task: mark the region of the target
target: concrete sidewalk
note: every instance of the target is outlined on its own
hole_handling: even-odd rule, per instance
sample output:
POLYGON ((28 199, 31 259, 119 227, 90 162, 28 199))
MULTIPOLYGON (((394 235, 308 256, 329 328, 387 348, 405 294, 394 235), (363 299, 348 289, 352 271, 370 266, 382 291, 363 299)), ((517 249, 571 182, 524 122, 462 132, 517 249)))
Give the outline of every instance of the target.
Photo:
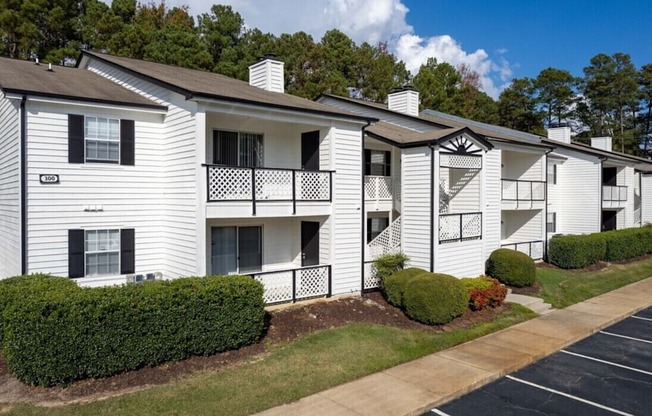
POLYGON ((313 415, 344 416, 375 415, 418 415, 553 353, 647 307, 652 306, 652 277, 574 305, 457 346, 304 398, 296 402, 270 409, 259 414, 264 416, 313 415))

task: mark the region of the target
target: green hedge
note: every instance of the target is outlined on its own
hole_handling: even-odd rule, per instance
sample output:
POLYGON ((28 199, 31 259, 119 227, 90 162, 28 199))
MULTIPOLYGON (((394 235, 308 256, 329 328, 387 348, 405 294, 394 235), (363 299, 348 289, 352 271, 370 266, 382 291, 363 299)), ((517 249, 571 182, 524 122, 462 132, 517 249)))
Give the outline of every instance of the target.
POLYGON ((508 249, 499 249, 492 252, 487 262, 487 274, 503 283, 517 287, 530 286, 535 282, 536 268, 533 260, 527 255, 519 251, 508 249))
POLYGON ((621 261, 652 253, 652 227, 641 227, 583 235, 554 236, 550 241, 548 253, 549 261, 562 268, 569 269, 583 268, 601 261, 621 261))
POLYGON ((413 319, 428 324, 444 324, 463 314, 466 310, 469 302, 469 293, 461 282, 455 277, 444 274, 424 273, 409 279, 403 294, 403 304, 407 315, 413 319))
POLYGON ((419 268, 409 268, 394 273, 388 276, 384 279, 383 292, 388 302, 393 305, 399 307, 403 307, 403 294, 409 280, 414 277, 421 274, 428 273, 424 270, 419 268))
POLYGON ((203 278, 188 278, 116 287, 94 288, 80 288, 63 278, 20 278, 6 285, 16 288, 22 284, 20 299, 2 295, 0 299, 9 299, 2 311, 3 353, 11 372, 20 380, 28 384, 50 386, 90 377, 103 377, 138 368, 182 359, 194 355, 207 355, 253 343, 261 336, 264 320, 263 285, 253 279, 242 276, 211 276, 203 278))

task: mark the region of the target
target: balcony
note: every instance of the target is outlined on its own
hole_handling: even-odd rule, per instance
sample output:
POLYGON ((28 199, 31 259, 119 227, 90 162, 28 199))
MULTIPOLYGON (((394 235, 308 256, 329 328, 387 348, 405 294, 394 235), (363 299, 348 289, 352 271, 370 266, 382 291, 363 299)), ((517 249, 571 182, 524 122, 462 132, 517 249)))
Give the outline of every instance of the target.
POLYGON ((510 242, 501 244, 501 248, 505 248, 514 250, 519 251, 530 256, 534 260, 539 260, 543 258, 543 252, 544 244, 542 240, 537 240, 533 241, 529 241, 512 243, 510 242))
POLYGON ((261 282, 264 287, 264 293, 263 298, 267 304, 294 302, 298 300, 320 297, 330 297, 332 285, 332 271, 330 265, 322 265, 283 270, 253 273, 249 274, 256 280, 261 282))
POLYGON ((527 181, 523 180, 501 179, 501 196, 503 209, 542 209, 545 203, 546 195, 546 181, 527 181))
POLYGON ((400 203, 400 177, 365 175, 364 182, 365 200, 368 207, 374 210, 387 211, 395 209, 394 204, 400 203))
POLYGON ((237 167, 220 165, 205 165, 207 174, 207 218, 241 217, 248 216, 329 215, 332 198, 332 171, 312 171, 293 169, 237 167))
POLYGON ((482 238, 482 212, 475 212, 471 213, 449 214, 439 214, 439 244, 443 243, 458 242, 482 238))
POLYGON ((628 186, 616 186, 602 185, 602 208, 624 208, 627 202, 628 198, 628 186))

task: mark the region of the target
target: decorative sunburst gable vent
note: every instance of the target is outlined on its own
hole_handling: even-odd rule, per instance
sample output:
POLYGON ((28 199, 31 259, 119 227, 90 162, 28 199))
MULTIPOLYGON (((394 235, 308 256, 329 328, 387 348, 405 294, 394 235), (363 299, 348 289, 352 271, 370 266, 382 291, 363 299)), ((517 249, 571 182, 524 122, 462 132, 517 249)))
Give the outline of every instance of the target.
POLYGON ((477 142, 463 134, 462 134, 440 144, 440 167, 446 167, 460 169, 482 169, 482 155, 484 150, 477 142))

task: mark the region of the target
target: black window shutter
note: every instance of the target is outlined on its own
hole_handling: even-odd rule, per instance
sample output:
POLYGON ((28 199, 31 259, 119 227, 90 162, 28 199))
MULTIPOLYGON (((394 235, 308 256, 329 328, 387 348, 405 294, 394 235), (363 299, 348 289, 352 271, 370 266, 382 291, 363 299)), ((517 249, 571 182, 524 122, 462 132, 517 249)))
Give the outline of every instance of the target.
POLYGON ((69 163, 84 163, 84 116, 80 115, 68 114, 68 149, 69 163))
POLYGON ((68 274, 70 278, 75 278, 84 277, 85 273, 84 266, 84 258, 85 254, 84 247, 84 230, 68 230, 68 270, 69 270, 68 274))
POLYGON ((135 125, 133 120, 120 120, 120 164, 133 166, 135 163, 134 151, 135 135, 135 125))
POLYGON ((135 272, 135 229, 122 229, 120 233, 120 260, 121 265, 120 270, 120 274, 131 274, 135 272))
POLYGON ((371 150, 367 149, 364 150, 365 158, 365 175, 371 175, 371 150))
POLYGON ((387 176, 387 177, 391 176, 391 152, 389 151, 385 151, 385 176, 387 176))

